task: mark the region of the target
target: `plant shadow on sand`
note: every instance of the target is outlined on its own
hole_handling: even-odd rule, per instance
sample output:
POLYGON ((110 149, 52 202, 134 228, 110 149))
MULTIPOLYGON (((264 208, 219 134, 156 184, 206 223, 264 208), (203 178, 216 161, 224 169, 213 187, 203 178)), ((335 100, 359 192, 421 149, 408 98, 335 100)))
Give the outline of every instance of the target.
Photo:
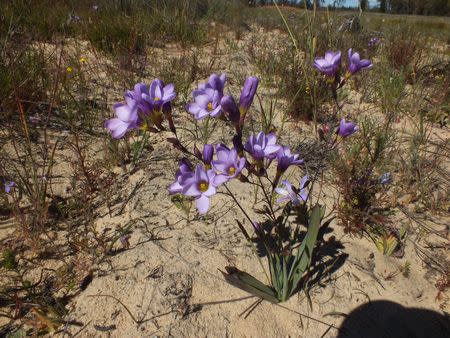
POLYGON ((407 308, 393 302, 383 300, 369 302, 357 308, 348 315, 342 324, 340 333, 337 338, 358 338, 362 337, 369 338, 427 338, 431 337, 436 338, 443 338, 450 337, 450 319, 448 315, 443 315, 435 311, 418 308, 407 308))

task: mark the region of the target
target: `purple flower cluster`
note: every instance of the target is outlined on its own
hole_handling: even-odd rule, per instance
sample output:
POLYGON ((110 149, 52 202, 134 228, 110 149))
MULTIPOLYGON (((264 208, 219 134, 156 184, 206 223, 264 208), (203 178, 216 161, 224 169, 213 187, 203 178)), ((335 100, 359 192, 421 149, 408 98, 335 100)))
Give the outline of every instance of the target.
POLYGON ((242 127, 246 115, 253 101, 259 82, 259 78, 251 76, 247 78, 242 89, 238 105, 231 95, 224 95, 224 89, 226 81, 226 74, 221 75, 212 74, 206 83, 201 83, 196 90, 192 92, 193 101, 186 106, 186 110, 193 115, 198 121, 208 116, 217 117, 224 113, 229 120, 235 125, 238 130, 242 127))
POLYGON ((265 157, 269 160, 277 159, 277 173, 283 173, 292 165, 299 165, 305 162, 301 159, 299 159, 299 154, 292 154, 290 148, 276 144, 277 140, 276 136, 272 133, 265 135, 262 131, 256 135, 252 134, 243 148, 257 161, 262 161, 265 157))
POLYGON ((185 159, 180 162, 179 168, 175 176, 176 180, 169 188, 169 194, 182 194, 186 196, 194 197, 196 202, 196 207, 200 214, 205 214, 209 209, 210 204, 209 198, 215 194, 217 187, 238 176, 244 168, 246 160, 244 157, 240 158, 235 148, 230 149, 222 144, 216 145, 216 160, 213 159, 214 149, 212 145, 205 145, 203 150, 202 159, 204 165, 199 164, 193 169, 191 164, 185 159))
POLYGON ((162 119, 162 111, 176 96, 173 83, 166 85, 159 79, 154 79, 149 88, 143 83, 139 83, 135 85, 133 90, 127 91, 124 96, 125 102, 118 103, 113 106, 116 117, 105 121, 105 127, 111 133, 112 137, 117 139, 121 138, 130 130, 151 124, 161 125, 162 119))
MULTIPOLYGON (((335 52, 331 51, 326 52, 324 57, 319 57, 315 58, 313 66, 320 72, 333 79, 337 74, 338 75, 341 64, 341 52, 339 51, 335 52)), ((350 76, 358 72, 363 69, 368 69, 372 67, 372 63, 370 60, 364 59, 361 60, 359 53, 355 52, 355 54, 351 48, 348 51, 347 76, 350 76)))
MULTIPOLYGON (((204 164, 199 164, 194 168, 188 160, 184 159, 180 162, 178 170, 175 175, 175 182, 170 185, 169 190, 169 194, 181 194, 195 198, 197 208, 200 214, 205 214, 209 208, 209 198, 215 194, 218 187, 227 182, 239 176, 246 165, 246 157, 240 156, 236 148, 230 148, 223 144, 219 144, 214 147, 211 145, 205 144, 202 152, 195 147, 194 155, 204 164)), ((256 135, 251 135, 243 148, 260 164, 264 158, 269 159, 269 164, 274 159, 278 162, 277 167, 277 172, 280 176, 290 165, 299 165, 303 163, 298 154, 292 154, 290 149, 276 144, 276 136, 272 134, 265 135, 262 131, 256 135)))

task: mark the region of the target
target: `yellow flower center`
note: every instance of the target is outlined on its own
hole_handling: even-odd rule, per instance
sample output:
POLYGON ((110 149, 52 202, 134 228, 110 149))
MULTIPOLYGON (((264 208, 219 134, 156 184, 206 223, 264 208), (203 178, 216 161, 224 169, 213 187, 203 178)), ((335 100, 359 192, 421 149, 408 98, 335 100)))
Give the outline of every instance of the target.
POLYGON ((86 63, 87 59, 86 61, 86 58, 82 57, 83 58, 80 58, 79 62, 82 63, 86 63))
POLYGON ((145 122, 141 125, 140 129, 143 131, 148 131, 149 129, 148 123, 146 122, 145 122))
POLYGON ((73 72, 73 68, 69 66, 69 67, 66 68, 67 73, 72 73, 73 72))
POLYGON ((212 103, 213 102, 209 102, 207 106, 208 111, 210 111, 210 112, 214 110, 212 103))
POLYGON ((158 97, 156 97, 155 96, 154 101, 158 101, 162 99, 158 97))
POLYGON ((201 192, 205 192, 207 191, 209 187, 209 183, 204 181, 202 181, 198 184, 198 188, 201 192))
POLYGON ((233 176, 236 172, 236 168, 234 167, 230 167, 228 170, 228 172, 229 176, 233 176))

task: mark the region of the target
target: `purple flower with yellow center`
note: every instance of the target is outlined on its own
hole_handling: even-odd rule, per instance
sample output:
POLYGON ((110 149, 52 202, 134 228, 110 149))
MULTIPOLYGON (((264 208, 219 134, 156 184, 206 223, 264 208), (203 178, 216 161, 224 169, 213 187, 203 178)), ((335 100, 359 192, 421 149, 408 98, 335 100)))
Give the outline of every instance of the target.
POLYGON ((220 95, 218 91, 211 88, 208 88, 200 92, 193 93, 194 97, 194 102, 188 104, 186 108, 188 112, 194 115, 197 120, 201 120, 207 116, 216 117, 220 115, 222 111, 220 104, 220 95))
POLYGON ((123 137, 127 131, 138 127, 138 105, 136 101, 131 98, 126 96, 125 98, 126 102, 124 103, 118 103, 113 106, 113 108, 117 117, 110 119, 105 122, 105 128, 107 128, 111 134, 113 138, 118 139, 123 137))
POLYGON ((253 101, 259 83, 259 79, 257 77, 251 76, 246 78, 246 80, 242 89, 239 102, 239 108, 241 115, 241 117, 244 116, 250 107, 253 101))
POLYGON ((338 130, 338 134, 342 137, 344 138, 351 135, 357 131, 359 129, 356 123, 352 122, 346 122, 344 117, 343 119, 342 117, 338 130))
POLYGON ((199 84, 198 89, 198 91, 203 91, 207 89, 212 89, 218 91, 219 95, 220 99, 221 98, 223 97, 223 93, 226 80, 226 74, 221 74, 220 76, 216 74, 212 74, 209 78, 207 82, 199 84))
POLYGON ((169 194, 177 194, 182 192, 183 188, 181 184, 181 182, 186 180, 194 175, 191 168, 191 164, 188 159, 185 158, 181 160, 179 164, 179 168, 176 173, 175 176, 176 181, 172 184, 169 187, 169 194))
POLYGON ((16 186, 16 183, 12 181, 4 181, 4 188, 5 192, 9 194, 11 192, 12 188, 16 186))
POLYGON ((218 144, 216 148, 216 152, 217 160, 212 161, 212 167, 216 170, 217 174, 214 180, 216 186, 220 185, 231 179, 235 178, 243 169, 245 165, 246 159, 244 158, 239 158, 237 150, 234 148, 230 149, 226 146, 222 144, 218 144))
POLYGON ((325 74, 330 77, 334 77, 339 69, 339 68, 341 64, 341 53, 340 51, 336 52, 331 51, 327 51, 324 57, 319 57, 315 58, 313 66, 322 73, 325 74))
POLYGON ((261 160, 265 157, 269 157, 274 154, 281 149, 281 146, 276 144, 276 136, 271 133, 266 136, 262 131, 255 136, 254 134, 250 135, 250 136, 247 142, 244 146, 244 149, 256 160, 261 160))
POLYGON ((281 172, 285 172, 288 168, 289 166, 294 165, 300 165, 304 163, 304 159, 298 159, 299 155, 300 154, 292 154, 290 148, 288 147, 281 147, 276 154, 276 158, 278 162, 277 169, 277 171, 281 172))
POLYGON ((214 184, 214 179, 216 175, 214 169, 206 170, 202 165, 198 164, 192 176, 181 175, 180 185, 182 186, 182 194, 194 197, 196 201, 196 207, 200 214, 205 214, 208 210, 210 206, 209 198, 215 194, 217 185, 214 184))
POLYGON ((373 64, 370 60, 364 59, 361 60, 360 56, 358 52, 353 53, 351 47, 348 51, 348 57, 350 64, 349 64, 347 72, 348 76, 352 75, 358 72, 362 69, 368 69, 372 68, 373 64))
POLYGON ((306 174, 301 180, 299 189, 295 189, 289 181, 285 180, 281 181, 285 188, 277 187, 275 190, 281 197, 277 199, 277 203, 282 203, 290 201, 293 204, 297 206, 306 201, 309 195, 308 191, 306 187, 308 181, 308 177, 306 174))
POLYGON ((154 79, 150 85, 150 88, 148 94, 145 93, 142 95, 145 100, 150 103, 156 108, 160 108, 164 104, 173 100, 176 96, 173 84, 164 85, 163 81, 159 79, 154 79))

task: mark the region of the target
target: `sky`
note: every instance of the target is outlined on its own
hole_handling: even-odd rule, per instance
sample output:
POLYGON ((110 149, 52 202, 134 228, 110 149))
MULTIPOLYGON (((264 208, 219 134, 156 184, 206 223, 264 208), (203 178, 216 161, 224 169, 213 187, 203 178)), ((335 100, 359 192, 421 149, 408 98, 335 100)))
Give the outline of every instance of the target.
MULTIPOLYGON (((347 7, 348 6, 357 7, 359 2, 358 0, 345 0, 343 4, 343 5, 347 7)), ((376 0, 369 0, 369 3, 370 7, 377 5, 378 1, 376 0)), ((335 1, 333 0, 325 0, 325 2, 324 2, 327 6, 327 4, 331 4, 335 1)))

